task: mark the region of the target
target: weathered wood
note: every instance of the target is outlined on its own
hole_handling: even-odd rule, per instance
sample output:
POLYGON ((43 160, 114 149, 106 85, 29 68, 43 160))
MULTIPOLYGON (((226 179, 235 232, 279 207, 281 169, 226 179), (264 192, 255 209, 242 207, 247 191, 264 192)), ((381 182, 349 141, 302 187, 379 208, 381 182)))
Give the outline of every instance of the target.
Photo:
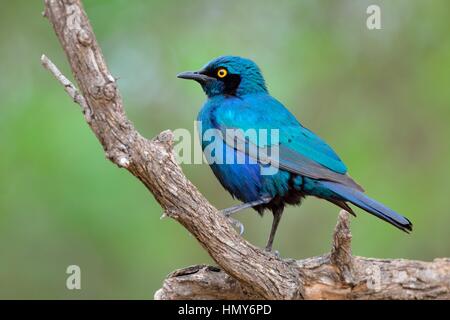
MULTIPOLYGON (((450 259, 436 259, 432 262, 426 262, 397 259, 374 259, 351 256, 349 221, 349 214, 342 210, 334 234, 331 254, 320 256, 298 261, 292 264, 292 268, 296 268, 302 275, 305 299, 450 299, 450 259)), ((178 270, 169 275, 165 281, 162 288, 156 292, 155 299, 259 299, 262 298, 218 268, 201 265, 178 270)))
POLYGON ((437 298, 449 299, 450 263, 448 259, 435 260, 431 263, 402 260, 382 260, 351 257, 350 238, 347 213, 342 213, 335 234, 332 254, 300 261, 283 260, 250 244, 235 231, 227 219, 214 208, 184 175, 172 152, 172 133, 168 131, 162 132, 154 139, 148 140, 140 135, 126 116, 115 79, 110 73, 80 0, 46 0, 44 16, 49 19, 69 62, 79 90, 69 81, 47 57, 42 56, 41 60, 44 67, 54 75, 74 101, 80 105, 85 116, 86 121, 103 147, 107 158, 118 166, 127 170, 142 182, 153 195, 168 216, 182 224, 199 242, 220 267, 220 271, 211 267, 198 267, 173 273, 154 297, 161 299, 192 298, 243 299, 263 298, 268 299, 327 299, 331 298, 348 299, 366 298, 371 299, 437 298))

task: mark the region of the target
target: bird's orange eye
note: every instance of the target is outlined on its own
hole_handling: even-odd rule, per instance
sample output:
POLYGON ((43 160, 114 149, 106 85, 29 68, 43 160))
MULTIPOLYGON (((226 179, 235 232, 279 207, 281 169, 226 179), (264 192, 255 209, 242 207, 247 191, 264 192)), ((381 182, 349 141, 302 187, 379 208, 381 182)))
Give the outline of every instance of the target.
POLYGON ((225 78, 223 77, 227 76, 228 73, 226 69, 224 68, 220 68, 217 72, 217 76, 220 78, 225 78))

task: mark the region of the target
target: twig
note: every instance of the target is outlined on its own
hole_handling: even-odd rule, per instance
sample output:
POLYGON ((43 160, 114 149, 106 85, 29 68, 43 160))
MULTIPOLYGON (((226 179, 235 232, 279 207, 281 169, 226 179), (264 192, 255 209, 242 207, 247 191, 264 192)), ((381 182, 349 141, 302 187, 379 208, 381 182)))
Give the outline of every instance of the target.
POLYGON ((82 109, 84 114, 86 115, 86 119, 89 124, 90 120, 90 114, 88 105, 84 97, 79 92, 77 88, 65 77, 51 60, 47 56, 43 55, 41 57, 41 63, 45 69, 51 72, 57 81, 61 84, 68 95, 72 98, 75 103, 79 104, 82 109))

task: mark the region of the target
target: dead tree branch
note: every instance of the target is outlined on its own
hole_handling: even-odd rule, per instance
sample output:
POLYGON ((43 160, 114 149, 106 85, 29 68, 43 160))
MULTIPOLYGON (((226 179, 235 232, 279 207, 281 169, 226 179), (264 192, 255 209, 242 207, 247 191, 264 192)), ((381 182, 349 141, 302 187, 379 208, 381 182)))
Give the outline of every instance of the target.
MULTIPOLYGON (((436 259, 432 262, 426 262, 397 259, 375 259, 351 256, 349 221, 349 214, 341 210, 334 234, 331 253, 320 256, 294 262, 292 268, 297 269, 301 274, 305 299, 449 299, 450 275, 450 259, 436 259)), ((225 272, 215 267, 200 265, 178 270, 170 274, 164 282, 163 287, 155 293, 155 299, 257 299, 262 297, 257 295, 225 272)))
POLYGON ((165 282, 163 288, 156 293, 156 298, 163 299, 190 298, 294 299, 335 298, 351 299, 362 298, 376 299, 431 298, 450 299, 450 261, 446 259, 424 262, 400 260, 382 260, 352 257, 350 247, 350 233, 348 227, 348 216, 342 212, 335 234, 332 254, 300 261, 283 260, 252 245, 242 238, 227 221, 199 192, 196 188, 183 174, 172 153, 172 133, 168 131, 162 132, 154 139, 148 140, 140 135, 126 116, 115 79, 110 73, 80 0, 45 0, 45 15, 50 21, 69 62, 80 91, 44 55, 41 59, 43 66, 53 74, 73 100, 81 106, 87 122, 103 147, 107 158, 120 167, 126 169, 143 183, 162 207, 166 215, 178 221, 194 236, 222 269, 201 266, 174 272, 165 282))

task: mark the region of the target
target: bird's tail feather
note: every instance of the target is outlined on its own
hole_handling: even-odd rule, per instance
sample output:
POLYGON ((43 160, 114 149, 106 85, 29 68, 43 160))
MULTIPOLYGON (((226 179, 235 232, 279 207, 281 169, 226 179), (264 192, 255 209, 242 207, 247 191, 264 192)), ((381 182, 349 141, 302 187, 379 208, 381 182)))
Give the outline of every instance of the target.
POLYGON ((412 223, 408 219, 382 204, 370 198, 362 192, 352 188, 343 185, 338 183, 326 181, 321 181, 321 184, 325 187, 330 190, 345 201, 351 202, 351 203, 372 214, 390 223, 396 227, 406 232, 412 231, 412 223))

